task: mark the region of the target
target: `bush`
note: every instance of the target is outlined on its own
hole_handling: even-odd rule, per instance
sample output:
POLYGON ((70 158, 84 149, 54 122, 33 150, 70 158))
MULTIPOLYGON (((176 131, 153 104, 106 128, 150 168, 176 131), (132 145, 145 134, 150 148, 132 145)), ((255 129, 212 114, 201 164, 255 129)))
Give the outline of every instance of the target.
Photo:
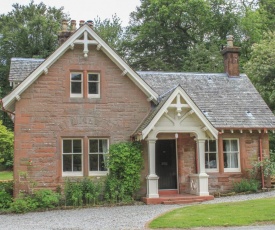
POLYGON ((140 187, 140 172, 142 168, 143 164, 142 154, 141 148, 141 144, 136 142, 125 142, 121 143, 110 145, 109 153, 109 157, 107 163, 107 165, 110 171, 110 175, 107 177, 105 189, 105 198, 107 201, 112 203, 117 202, 127 202, 133 200, 135 194, 140 187))
POLYGON ((72 181, 68 179, 65 184, 65 188, 64 192, 65 198, 65 204, 67 205, 80 206, 85 205, 89 205, 93 204, 94 205, 98 203, 102 194, 102 186, 101 182, 93 182, 92 179, 86 178, 82 179, 84 180, 72 181))
POLYGON ((59 204, 60 198, 60 194, 57 193, 52 191, 53 190, 46 189, 42 189, 34 192, 33 199, 37 204, 37 208, 53 208, 58 206, 59 204))
POLYGON ((239 182, 234 182, 233 185, 233 189, 236 193, 245 192, 256 192, 258 189, 260 184, 258 183, 260 182, 254 179, 246 180, 248 179, 243 179, 239 182))
POLYGON ((27 195, 20 194, 19 198, 16 198, 12 204, 10 205, 10 209, 12 212, 19 213, 23 213, 36 210, 38 208, 38 204, 35 199, 34 200, 31 196, 27 195))
POLYGON ((4 190, 0 190, 0 209, 6 209, 10 208, 10 206, 12 202, 12 197, 9 193, 4 190))
POLYGON ((13 181, 0 181, 0 191, 4 191, 11 195, 12 197, 13 193, 13 181))

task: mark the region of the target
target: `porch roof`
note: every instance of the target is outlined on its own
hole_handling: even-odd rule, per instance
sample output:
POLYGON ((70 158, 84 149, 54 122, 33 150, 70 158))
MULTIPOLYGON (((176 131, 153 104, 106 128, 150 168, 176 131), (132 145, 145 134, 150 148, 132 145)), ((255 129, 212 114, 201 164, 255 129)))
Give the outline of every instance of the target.
POLYGON ((155 107, 152 110, 143 122, 138 128, 135 133, 136 134, 140 133, 147 126, 163 105, 169 96, 172 89, 179 85, 183 88, 183 89, 194 102, 200 110, 216 129, 275 129, 275 117, 249 79, 244 73, 239 77, 230 78, 227 74, 184 73, 168 72, 139 72, 137 72, 143 79, 149 85, 160 95, 165 95, 164 97, 160 97, 160 103, 155 107))

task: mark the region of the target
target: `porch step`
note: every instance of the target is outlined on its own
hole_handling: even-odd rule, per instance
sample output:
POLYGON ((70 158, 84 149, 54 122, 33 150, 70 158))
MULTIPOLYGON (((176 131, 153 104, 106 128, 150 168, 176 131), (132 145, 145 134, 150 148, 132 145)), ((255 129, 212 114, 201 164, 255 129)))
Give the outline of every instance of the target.
POLYGON ((176 195, 171 195, 169 196, 165 195, 161 196, 158 198, 151 198, 143 197, 142 200, 144 203, 149 204, 188 204, 192 203, 203 202, 209 200, 213 200, 214 198, 215 197, 210 195, 208 196, 199 196, 187 194, 174 194, 176 195))
POLYGON ((178 194, 178 190, 176 189, 172 189, 168 190, 160 190, 158 191, 159 195, 159 196, 163 196, 172 195, 178 194))

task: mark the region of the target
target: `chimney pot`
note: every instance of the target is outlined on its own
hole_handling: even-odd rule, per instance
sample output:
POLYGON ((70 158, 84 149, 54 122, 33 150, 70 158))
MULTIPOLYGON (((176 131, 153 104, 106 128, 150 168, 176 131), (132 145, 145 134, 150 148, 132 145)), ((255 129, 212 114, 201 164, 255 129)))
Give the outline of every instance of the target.
POLYGON ((80 20, 79 25, 80 27, 84 25, 85 21, 84 20, 80 20))
POLYGON ((65 20, 62 20, 62 32, 67 32, 68 28, 68 25, 67 20, 63 19, 65 20))
POLYGON ((227 41, 227 47, 233 47, 234 46, 233 43, 234 38, 233 35, 229 35, 226 37, 227 41))
POLYGON ((71 20, 71 32, 74 32, 76 29, 76 20, 71 20))
POLYGON ((88 20, 87 23, 89 26, 89 27, 93 28, 93 21, 92 20, 88 20))

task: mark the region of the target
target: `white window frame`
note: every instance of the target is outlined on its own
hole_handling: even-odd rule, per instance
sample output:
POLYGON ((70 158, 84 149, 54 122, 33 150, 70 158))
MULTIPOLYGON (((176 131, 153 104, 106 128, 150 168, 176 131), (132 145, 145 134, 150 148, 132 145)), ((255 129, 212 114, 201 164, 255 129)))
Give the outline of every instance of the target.
POLYGON ((100 91, 101 83, 100 85, 101 81, 101 78, 100 73, 96 72, 88 72, 87 75, 87 88, 88 98, 100 98, 100 91), (96 94, 90 94, 89 91, 89 83, 97 83, 98 85, 98 93, 96 94), (98 77, 98 81, 89 81, 89 74, 96 74, 98 77))
MULTIPOLYGON (((237 142, 238 151, 232 151, 228 152, 231 153, 235 153, 237 152, 238 156, 237 158, 238 160, 238 168, 226 168, 224 164, 224 172, 241 172, 241 168, 240 155, 240 150, 239 139, 237 138, 223 138, 223 141, 228 140, 229 140, 231 144, 231 141, 236 140, 237 142)), ((225 162, 224 154, 227 152, 223 150, 223 165, 225 162)), ((222 144, 224 145, 224 143, 222 144)), ((224 146, 223 147, 224 150, 224 146)), ((230 148, 231 150, 231 147, 230 148)))
MULTIPOLYGON (((105 171, 90 171, 90 155, 94 154, 99 155, 97 154, 102 154, 104 155, 108 153, 109 147, 109 139, 107 138, 89 138, 88 145, 88 162, 89 176, 103 176, 107 175, 109 171, 107 167, 107 170, 105 171), (95 153, 91 153, 90 150, 90 140, 98 140, 98 144, 99 142, 99 140, 107 140, 107 149, 105 153, 101 153, 99 152, 95 153)), ((99 150, 99 145, 98 148, 99 150)))
POLYGON ((70 97, 75 98, 83 98, 83 73, 81 72, 71 72, 70 75, 70 97), (72 83, 75 82, 81 82, 81 94, 72 93, 72 83), (72 74, 81 74, 81 80, 72 80, 72 74))
MULTIPOLYGON (((216 140, 212 140, 215 141, 216 145, 216 151, 214 151, 216 152, 210 151, 209 145, 209 141, 212 141, 209 139, 205 141, 208 145, 208 150, 207 152, 205 148, 205 154, 213 154, 215 153, 216 155, 216 164, 217 168, 206 168, 205 166, 205 171, 208 172, 218 172, 219 170, 219 165, 218 150, 218 141, 216 140)), ((205 160, 206 162, 206 157, 205 160)))
MULTIPOLYGON (((83 169, 84 165, 83 158, 83 139, 81 138, 62 138, 61 144, 62 146, 62 175, 63 177, 70 176, 83 176, 83 169), (81 155, 81 171, 70 171, 72 172, 66 171, 64 173, 63 168, 64 164, 63 163, 63 156, 66 155, 81 155), (70 141, 77 140, 81 140, 81 153, 73 153, 73 149, 72 148, 72 153, 64 153, 63 148, 63 141, 66 140, 72 140, 70 141)), ((72 164, 72 168, 73 170, 73 166, 72 164)), ((73 165, 73 162, 72 163, 73 165)))

